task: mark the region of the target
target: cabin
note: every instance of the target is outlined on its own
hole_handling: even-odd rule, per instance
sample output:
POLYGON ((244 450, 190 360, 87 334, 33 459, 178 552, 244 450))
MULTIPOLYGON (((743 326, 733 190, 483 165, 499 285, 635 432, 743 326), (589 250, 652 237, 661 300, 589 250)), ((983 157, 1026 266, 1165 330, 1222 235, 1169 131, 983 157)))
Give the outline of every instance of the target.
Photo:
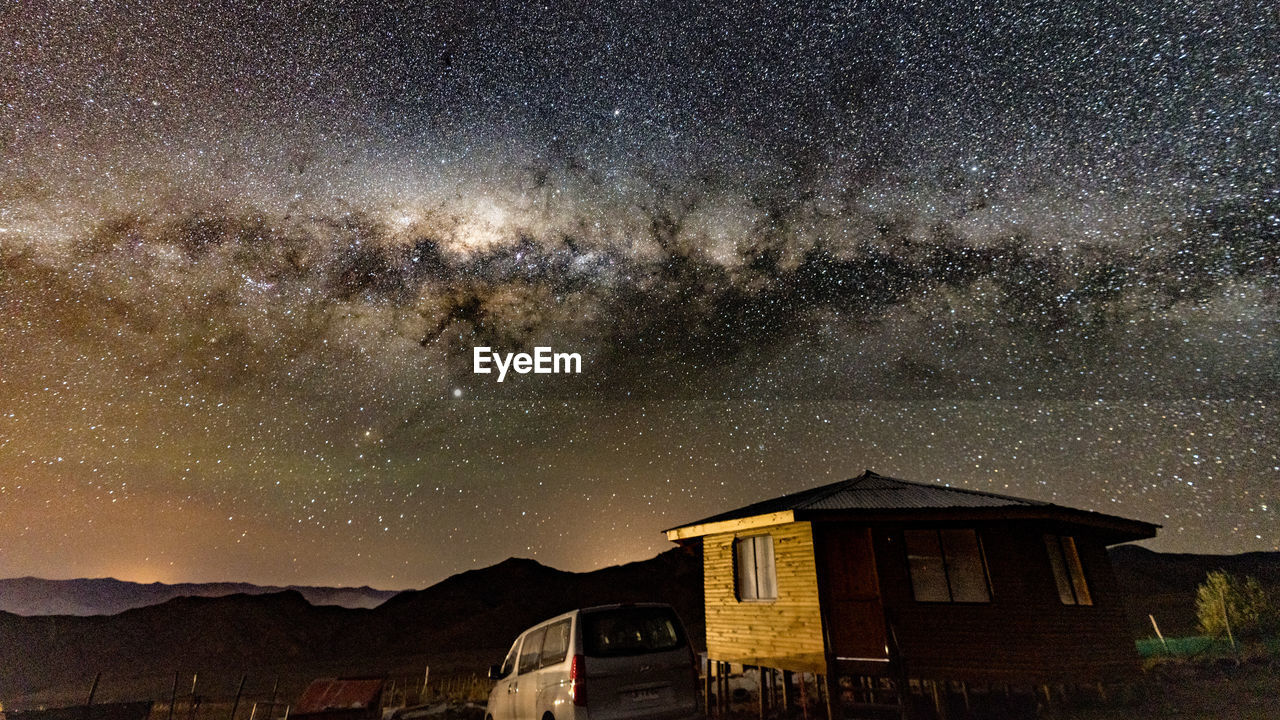
POLYGON ((844 688, 898 686, 965 687, 1022 686, 1095 685, 1134 674, 1140 664, 1106 550, 1108 545, 1154 537, 1158 525, 1010 496, 884 477, 868 470, 859 477, 763 501, 667 530, 670 541, 702 546, 708 660, 823 676, 830 715, 837 716, 830 699, 844 688))

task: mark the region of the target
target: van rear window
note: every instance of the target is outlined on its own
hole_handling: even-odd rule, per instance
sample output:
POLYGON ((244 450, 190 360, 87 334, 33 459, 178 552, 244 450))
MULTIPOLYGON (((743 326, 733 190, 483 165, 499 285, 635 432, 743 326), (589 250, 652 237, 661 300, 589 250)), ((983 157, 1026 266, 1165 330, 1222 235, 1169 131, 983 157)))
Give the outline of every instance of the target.
POLYGON ((678 620, 671 609, 659 607, 634 607, 598 611, 582 615, 584 649, 587 655, 599 657, 634 655, 672 650, 685 646, 685 641, 678 620))

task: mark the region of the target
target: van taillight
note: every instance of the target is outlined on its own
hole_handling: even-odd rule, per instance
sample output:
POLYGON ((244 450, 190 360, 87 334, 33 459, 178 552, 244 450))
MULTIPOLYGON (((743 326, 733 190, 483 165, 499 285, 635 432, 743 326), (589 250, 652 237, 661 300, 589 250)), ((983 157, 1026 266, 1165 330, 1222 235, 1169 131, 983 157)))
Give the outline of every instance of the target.
POLYGON ((587 697, 585 683, 586 676, 585 667, 585 657, 579 654, 573 657, 570 670, 570 694, 573 700, 574 706, 586 706, 587 702, 587 697))

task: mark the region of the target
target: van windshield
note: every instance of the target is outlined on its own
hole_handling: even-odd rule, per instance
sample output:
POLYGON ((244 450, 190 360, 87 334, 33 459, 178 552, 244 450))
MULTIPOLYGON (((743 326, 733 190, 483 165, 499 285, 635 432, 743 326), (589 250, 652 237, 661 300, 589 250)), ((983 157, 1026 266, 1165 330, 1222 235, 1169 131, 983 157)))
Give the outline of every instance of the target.
POLYGON ((596 611, 582 616, 584 649, 588 656, 602 657, 634 655, 672 650, 684 646, 685 642, 678 620, 671 608, 657 607, 635 607, 596 611))

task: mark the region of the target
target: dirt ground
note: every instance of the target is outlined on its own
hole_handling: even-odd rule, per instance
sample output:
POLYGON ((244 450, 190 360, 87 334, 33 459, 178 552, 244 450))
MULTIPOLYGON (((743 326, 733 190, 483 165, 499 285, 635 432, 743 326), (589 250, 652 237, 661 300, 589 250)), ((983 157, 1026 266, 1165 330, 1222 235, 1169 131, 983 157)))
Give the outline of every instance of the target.
MULTIPOLYGON (((1019 707, 1012 713, 984 707, 981 697, 972 698, 975 712, 966 713, 954 704, 948 720, 1038 718, 1049 720, 1145 720, 1149 718, 1176 718, 1190 720, 1280 720, 1280 655, 1265 653, 1238 662, 1231 658, 1151 661, 1139 682, 1125 687, 1109 687, 1105 701, 1094 692, 1083 692, 1067 700, 1055 694, 1053 704, 1046 707, 1040 698, 1025 692, 1019 707)), ((434 700, 431 708, 409 713, 400 720, 480 720, 483 716, 483 693, 459 686, 472 692, 445 693, 451 697, 434 700)), ((208 703, 197 715, 191 715, 181 703, 176 717, 185 720, 225 720, 229 715, 229 697, 208 703)), ((168 692, 113 682, 118 698, 106 697, 106 701, 148 697, 159 699, 168 692)), ((753 697, 743 701, 724 720, 757 720, 759 712, 753 697)), ((209 675, 201 675, 203 687, 235 690, 231 676, 218 683, 209 675)), ((161 700, 153 710, 152 718, 165 718, 167 707, 161 700)), ((238 717, 245 718, 252 703, 247 694, 238 717)), ((815 704, 808 715, 815 720, 826 717, 815 704)), ((798 710, 791 717, 802 717, 798 710)))
MULTIPOLYGON (((1174 718, 1189 720, 1280 720, 1280 659, 1272 656, 1238 662, 1230 659, 1208 660, 1172 660, 1149 664, 1140 681, 1131 685, 1107 687, 1105 700, 1094 690, 1084 690, 1065 698, 1055 689, 1052 704, 1046 704, 1041 696, 1024 689, 1008 706, 1003 696, 999 707, 974 694, 968 713, 958 698, 953 698, 947 720, 1140 720, 1174 718)), ((750 700, 737 706, 734 711, 721 717, 725 720, 758 720, 759 708, 750 700)), ((931 720, 935 717, 932 704, 916 696, 920 719, 931 720)), ((807 716, 815 720, 825 720, 825 713, 814 707, 807 716)), ((798 711, 787 717, 801 718, 798 711)))
POLYGON ((1181 718, 1193 720, 1275 720, 1280 717, 1280 661, 1270 658, 1237 663, 1232 660, 1202 661, 1174 661, 1158 664, 1148 669, 1137 697, 1061 709, 1049 717, 1077 720, 1136 720, 1148 718, 1181 718))

